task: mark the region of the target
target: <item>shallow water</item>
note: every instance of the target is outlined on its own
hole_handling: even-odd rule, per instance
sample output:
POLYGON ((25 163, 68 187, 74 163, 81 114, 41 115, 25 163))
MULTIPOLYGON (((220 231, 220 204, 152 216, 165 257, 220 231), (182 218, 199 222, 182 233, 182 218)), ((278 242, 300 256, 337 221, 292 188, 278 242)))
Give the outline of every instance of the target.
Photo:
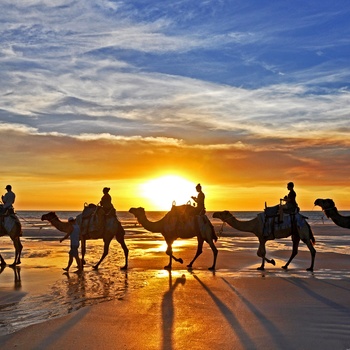
MULTIPOLYGON (((65 315, 86 306, 110 300, 123 298, 127 292, 136 288, 141 288, 147 280, 141 271, 130 274, 126 271, 119 270, 124 263, 124 257, 121 249, 115 247, 111 244, 110 255, 103 261, 103 268, 94 271, 89 263, 82 274, 73 273, 77 269, 74 262, 68 274, 61 269, 67 265, 69 245, 63 243, 43 242, 24 240, 25 247, 21 265, 14 268, 7 266, 2 269, 0 276, 0 335, 11 333, 32 324, 38 323, 53 318, 65 315)), ((91 262, 97 262, 102 252, 102 242, 95 242, 89 245, 86 258, 91 262)), ((12 252, 12 248, 8 246, 8 250, 12 252)))

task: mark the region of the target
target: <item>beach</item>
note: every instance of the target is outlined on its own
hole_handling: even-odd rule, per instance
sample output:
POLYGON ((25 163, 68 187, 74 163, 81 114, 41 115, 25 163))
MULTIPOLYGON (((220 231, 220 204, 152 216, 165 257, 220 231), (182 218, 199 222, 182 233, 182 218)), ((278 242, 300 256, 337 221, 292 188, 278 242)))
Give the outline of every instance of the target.
MULTIPOLYGON (((5 267, 0 275, 0 315, 2 316, 0 342, 0 349, 210 349, 350 349, 350 256, 349 243, 350 231, 338 227, 332 223, 311 225, 316 239, 316 256, 314 273, 305 270, 310 266, 311 256, 305 244, 301 242, 299 253, 286 271, 281 268, 288 259, 291 252, 291 238, 267 242, 267 256, 276 260, 276 266, 267 263, 264 271, 257 271, 262 261, 257 256, 258 240, 253 234, 240 232, 226 226, 216 245, 219 251, 215 272, 209 271, 213 258, 211 248, 205 243, 203 252, 193 264, 193 269, 189 270, 185 267, 192 259, 196 250, 196 239, 179 240, 173 245, 174 254, 184 260, 184 264, 173 262, 172 272, 163 269, 170 262, 165 253, 164 241, 161 235, 127 230, 126 240, 130 253, 128 270, 120 271, 124 261, 122 249, 116 241, 112 242, 109 254, 96 272, 92 267, 102 252, 102 241, 91 241, 88 246, 87 257, 88 262, 82 274, 62 272, 68 258, 69 242, 47 241, 26 241, 21 265, 17 268, 5 267)), ((1 255, 11 256, 11 243, 2 236, 1 255)), ((222 225, 213 220, 217 233, 222 225)))

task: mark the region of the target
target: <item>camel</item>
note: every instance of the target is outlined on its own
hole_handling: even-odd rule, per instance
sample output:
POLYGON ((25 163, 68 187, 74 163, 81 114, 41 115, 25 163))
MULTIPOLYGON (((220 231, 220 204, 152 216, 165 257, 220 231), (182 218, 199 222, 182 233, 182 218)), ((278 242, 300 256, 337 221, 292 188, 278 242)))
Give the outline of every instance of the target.
POLYGON ((331 218, 331 219, 337 226, 350 229, 350 216, 344 216, 340 214, 335 206, 334 200, 330 199, 316 199, 314 203, 314 205, 320 206, 324 212, 327 217, 327 218, 331 218))
MULTIPOLYGON (((120 244, 124 252, 125 260, 125 265, 120 269, 124 270, 128 268, 128 253, 129 251, 125 243, 124 236, 125 232, 122 226, 115 215, 107 218, 104 230, 99 232, 95 232, 94 235, 86 234, 82 234, 84 230, 84 222, 81 214, 79 214, 76 219, 80 227, 81 231, 80 237, 82 249, 82 263, 85 264, 86 240, 93 239, 98 239, 102 238, 104 242, 104 250, 102 256, 97 264, 92 267, 96 270, 100 267, 99 266, 106 256, 108 255, 110 242, 115 237, 120 244)), ((55 228, 62 232, 66 233, 70 233, 73 229, 71 224, 67 222, 62 222, 58 217, 55 212, 50 212, 41 216, 42 221, 46 220, 50 222, 55 228)))
POLYGON ((188 268, 192 268, 193 263, 202 252, 203 244, 205 240, 212 249, 214 258, 213 264, 208 270, 215 270, 215 268, 218 251, 213 241, 217 239, 214 229, 209 220, 205 215, 198 216, 192 215, 194 214, 188 215, 184 212, 192 207, 189 205, 185 205, 181 206, 173 206, 171 211, 166 214, 163 218, 158 221, 152 222, 147 219, 144 208, 130 208, 129 212, 133 214, 141 225, 148 231, 162 234, 167 244, 166 254, 170 256, 169 264, 164 267, 164 269, 171 270, 172 266, 172 259, 182 264, 184 260, 176 258, 173 254, 172 247, 173 242, 178 238, 188 239, 187 238, 197 237, 197 251, 192 261, 187 266, 188 268))
POLYGON ((266 258, 266 249, 265 247, 266 241, 292 236, 293 248, 291 256, 286 264, 281 268, 287 269, 293 258, 297 255, 300 239, 306 244, 311 254, 311 266, 306 271, 313 271, 316 252, 314 247, 315 241, 313 234, 309 225, 303 217, 302 218, 303 225, 297 228, 297 234, 292 234, 292 229, 290 228, 281 230, 277 228, 272 235, 272 232, 268 236, 264 236, 263 232, 264 225, 260 216, 250 220, 245 221, 241 221, 236 218, 228 211, 213 212, 213 218, 217 218, 227 223, 232 227, 240 231, 249 232, 253 233, 259 240, 259 249, 258 247, 257 255, 262 258, 262 263, 258 270, 265 270, 265 261, 275 266, 275 260, 266 258))
MULTIPOLYGON (((23 247, 21 243, 20 238, 22 234, 22 230, 20 222, 14 213, 10 215, 4 215, 0 217, 0 236, 9 235, 13 243, 15 250, 15 255, 14 262, 8 266, 13 267, 22 263, 20 258, 23 247)), ((6 262, 0 254, 0 265, 5 267, 6 262)))

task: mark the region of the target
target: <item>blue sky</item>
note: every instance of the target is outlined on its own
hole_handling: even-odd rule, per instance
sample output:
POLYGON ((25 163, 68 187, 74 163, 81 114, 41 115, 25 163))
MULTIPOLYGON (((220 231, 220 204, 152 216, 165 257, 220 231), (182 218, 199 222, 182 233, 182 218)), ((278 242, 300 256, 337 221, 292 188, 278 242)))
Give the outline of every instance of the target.
POLYGON ((62 183, 83 178, 91 163, 101 170, 101 176, 91 176, 87 181, 119 181, 119 187, 131 179, 138 181, 166 169, 184 174, 190 163, 194 165, 193 178, 202 178, 214 192, 217 185, 236 194, 237 188, 247 188, 246 199, 258 191, 272 197, 276 188, 284 187, 286 181, 293 180, 304 189, 309 204, 315 192, 336 197, 350 207, 342 195, 349 197, 349 97, 350 3, 343 1, 151 1, 136 1, 2 0, 0 19, 0 136, 6 141, 0 162, 7 165, 3 173, 6 182, 10 181, 20 187, 28 184, 29 178, 34 183, 47 182, 48 186, 56 186, 60 176, 62 183), (65 161, 65 165, 54 164, 48 155, 53 153, 65 161), (111 160, 119 164, 120 170, 103 167, 111 160), (215 176, 208 170, 219 169, 215 176), (271 195, 267 189, 271 185, 271 195))

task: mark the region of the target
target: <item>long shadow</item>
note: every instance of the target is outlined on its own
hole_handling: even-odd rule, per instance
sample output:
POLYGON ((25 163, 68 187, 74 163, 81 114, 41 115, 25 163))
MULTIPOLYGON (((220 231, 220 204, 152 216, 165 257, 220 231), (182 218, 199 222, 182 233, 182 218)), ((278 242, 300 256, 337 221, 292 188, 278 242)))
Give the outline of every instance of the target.
POLYGON ((173 349, 173 339, 174 317, 174 309, 173 294, 177 286, 180 284, 184 285, 186 281, 185 275, 180 276, 182 277, 177 278, 174 284, 172 282, 172 276, 171 271, 167 271, 169 272, 169 290, 164 293, 161 306, 162 312, 162 325, 163 329, 162 332, 163 336, 162 343, 162 349, 169 350, 173 349))
POLYGON ((266 329, 267 332, 271 334, 271 337, 276 344, 275 345, 271 344, 271 348, 289 349, 286 338, 274 324, 260 311, 247 299, 240 293, 224 278, 221 278, 238 297, 249 309, 260 322, 262 326, 266 329))
MULTIPOLYGON (((337 285, 331 282, 325 280, 321 280, 322 283, 332 286, 332 287, 347 291, 350 291, 350 288, 345 287, 337 285)), ((344 282, 349 283, 350 283, 350 280, 348 280, 344 282)))
POLYGON ((305 291, 306 294, 318 301, 332 308, 337 311, 341 312, 347 315, 347 317, 350 313, 350 308, 340 304, 328 298, 321 295, 308 287, 304 281, 300 280, 296 280, 284 279, 288 282, 296 286, 305 291))
POLYGON ((238 319, 226 305, 211 291, 209 287, 207 287, 196 275, 192 275, 201 285, 206 291, 213 300, 218 307, 221 312, 226 319, 228 323, 235 332, 240 339, 242 343, 246 349, 255 349, 257 348, 254 342, 247 332, 243 329, 238 319))
POLYGON ((89 308, 83 308, 77 313, 68 321, 63 323, 63 325, 49 333, 46 338, 41 341, 41 343, 37 344, 35 348, 38 349, 45 349, 49 347, 50 345, 54 345, 57 341, 58 340, 64 337, 66 332, 74 327, 80 320, 84 318, 87 313, 89 312, 89 308))

